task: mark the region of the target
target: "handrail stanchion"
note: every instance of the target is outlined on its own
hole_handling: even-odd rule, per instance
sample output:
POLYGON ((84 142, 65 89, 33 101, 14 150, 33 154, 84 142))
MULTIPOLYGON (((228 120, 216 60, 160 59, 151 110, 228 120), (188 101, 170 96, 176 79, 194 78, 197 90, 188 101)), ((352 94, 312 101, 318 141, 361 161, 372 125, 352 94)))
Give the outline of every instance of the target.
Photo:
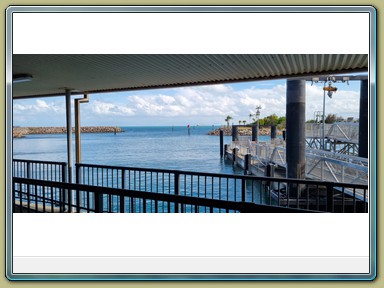
POLYGON ((333 190, 333 186, 329 184, 326 185, 327 195, 327 212, 334 212, 334 203, 333 190))
MULTIPOLYGON (((76 174, 76 184, 79 184, 83 182, 81 181, 80 180, 81 174, 79 162, 75 164, 76 174)), ((79 189, 76 189, 76 210, 79 214, 80 210, 80 193, 79 189)))
POLYGON ((243 177, 241 180, 241 189, 242 201, 245 202, 246 200, 245 201, 246 195, 246 181, 243 177))
MULTIPOLYGON (((125 197, 121 195, 119 200, 120 204, 120 213, 124 213, 125 211, 125 197)), ((125 189, 125 169, 122 170, 121 189, 125 189)))
MULTIPOLYGON (((61 202, 62 202, 60 206, 60 212, 64 212, 65 210, 65 206, 67 201, 66 196, 67 192, 66 190, 61 188, 59 193, 60 193, 61 202)), ((62 182, 66 182, 67 181, 67 177, 66 173, 67 169, 67 164, 65 163, 64 162, 61 166, 61 174, 62 182)), ((68 212, 69 210, 69 206, 68 207, 68 212)), ((69 205, 69 203, 67 204, 69 205)))
MULTIPOLYGON (((174 193, 175 195, 179 195, 180 189, 179 181, 180 175, 179 173, 174 173, 174 193)), ((175 213, 178 213, 179 212, 178 205, 179 207, 178 203, 179 202, 175 202, 175 213)))

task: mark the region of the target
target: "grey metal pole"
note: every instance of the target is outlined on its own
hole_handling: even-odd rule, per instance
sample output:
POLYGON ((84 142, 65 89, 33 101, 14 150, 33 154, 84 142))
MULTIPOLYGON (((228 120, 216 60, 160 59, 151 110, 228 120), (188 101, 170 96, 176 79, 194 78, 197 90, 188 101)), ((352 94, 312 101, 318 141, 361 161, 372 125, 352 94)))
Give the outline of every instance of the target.
MULTIPOLYGON (((322 132, 321 149, 324 150, 325 150, 325 97, 326 93, 324 89, 323 91, 323 114, 322 119, 323 117, 322 122, 322 132)), ((324 83, 324 88, 326 85, 326 80, 324 83)))
POLYGON ((286 151, 287 173, 287 177, 290 178, 305 179, 305 104, 305 88, 306 80, 287 80, 286 109, 286 151))
POLYGON ((76 163, 81 163, 81 127, 80 118, 81 120, 80 105, 82 103, 89 103, 88 94, 84 94, 84 98, 75 99, 75 139, 76 163))
MULTIPOLYGON (((71 92, 70 88, 65 90, 66 98, 66 116, 67 148, 67 158, 68 166, 67 164, 68 171, 67 176, 67 180, 68 184, 73 182, 72 171, 73 167, 72 148, 72 134, 71 113, 71 92)), ((72 190, 69 189, 65 192, 67 193, 68 207, 68 212, 73 212, 74 196, 72 193, 72 190)))
POLYGON ((72 134, 71 113, 71 92, 70 88, 65 90, 66 96, 66 119, 67 139, 67 152, 68 172, 68 183, 72 183, 72 170, 73 166, 72 151, 72 134))
POLYGON ((360 97, 359 120, 359 141, 358 156, 368 158, 368 125, 369 121, 368 116, 368 80, 361 80, 360 85, 360 97))

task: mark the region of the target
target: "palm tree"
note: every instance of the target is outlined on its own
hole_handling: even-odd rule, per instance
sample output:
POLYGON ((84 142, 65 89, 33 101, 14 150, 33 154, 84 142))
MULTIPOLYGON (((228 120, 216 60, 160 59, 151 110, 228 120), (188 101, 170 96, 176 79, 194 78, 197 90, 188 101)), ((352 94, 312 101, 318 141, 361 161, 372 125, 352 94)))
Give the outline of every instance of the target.
POLYGON ((227 115, 227 118, 226 116, 225 120, 227 123, 228 128, 229 126, 229 121, 233 119, 231 116, 227 115))
POLYGON ((244 126, 246 124, 246 120, 245 120, 242 121, 244 126))
POLYGON ((250 122, 253 115, 254 116, 251 112, 249 115, 250 122))
POLYGON ((242 121, 241 120, 238 121, 239 123, 240 126, 242 121))

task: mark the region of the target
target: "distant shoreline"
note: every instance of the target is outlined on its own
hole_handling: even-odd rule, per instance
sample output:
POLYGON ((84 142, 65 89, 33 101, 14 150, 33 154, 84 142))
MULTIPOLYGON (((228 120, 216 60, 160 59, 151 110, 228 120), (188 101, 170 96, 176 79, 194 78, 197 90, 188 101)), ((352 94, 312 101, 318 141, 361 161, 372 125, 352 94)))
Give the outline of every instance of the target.
MULTIPOLYGON (((223 130, 224 132, 224 136, 231 136, 232 134, 232 127, 230 126, 228 127, 221 127, 216 129, 209 132, 208 135, 213 135, 217 136, 220 134, 220 130, 223 130)), ((252 134, 251 128, 249 127, 242 127, 240 126, 238 130, 238 135, 241 136, 251 136, 252 134)), ((263 126, 259 127, 259 135, 264 136, 266 136, 270 135, 270 127, 266 127, 263 126)), ((278 130, 277 131, 277 135, 282 135, 282 131, 278 130)))
MULTIPOLYGON (((66 127, 14 127, 13 130, 13 137, 15 138, 19 138, 23 137, 27 135, 38 134, 65 134, 67 131, 66 127)), ((110 126, 83 126, 85 127, 81 127, 81 132, 84 133, 119 133, 124 132, 120 127, 110 126)), ((72 128, 72 133, 74 133, 74 128, 72 128)))

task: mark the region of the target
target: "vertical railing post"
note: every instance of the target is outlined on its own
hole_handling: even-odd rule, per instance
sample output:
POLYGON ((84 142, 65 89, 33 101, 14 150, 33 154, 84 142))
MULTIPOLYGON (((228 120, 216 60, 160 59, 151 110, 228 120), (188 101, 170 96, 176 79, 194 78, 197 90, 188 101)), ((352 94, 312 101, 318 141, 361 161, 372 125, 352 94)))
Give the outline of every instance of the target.
POLYGON ((251 171, 250 170, 250 162, 251 156, 250 154, 246 154, 244 160, 244 175, 251 174, 247 172, 251 171))
MULTIPOLYGON (((120 198, 120 213, 124 213, 125 211, 125 200, 124 196, 121 195, 120 198)), ((122 174, 121 178, 122 176, 121 183, 121 189, 125 189, 125 171, 126 170, 122 169, 122 174)))
MULTIPOLYGON (((179 173, 174 173, 174 193, 175 195, 179 195, 180 189, 179 180, 180 176, 179 173)), ((178 213, 178 203, 175 203, 175 213, 178 213)))
MULTIPOLYGON (((60 212, 64 212, 65 210, 66 200, 67 202, 66 195, 67 193, 65 189, 60 189, 60 196, 61 200, 60 207, 60 212)), ((65 163, 61 165, 61 181, 63 182, 67 182, 67 178, 66 171, 67 167, 66 163, 65 163)), ((68 206, 68 210, 69 212, 69 208, 68 206)))
MULTIPOLYGON (((103 213, 104 211, 104 196, 102 192, 97 191, 94 195, 95 207, 96 213, 103 213)), ((108 184, 108 169, 105 170, 106 172, 105 174, 107 178, 105 183, 103 179, 104 175, 104 168, 102 168, 101 175, 103 186, 106 185, 106 187, 110 187, 108 184)))
POLYGON ((32 162, 28 161, 26 163, 27 167, 26 165, 26 177, 27 179, 31 179, 31 163, 32 162))
MULTIPOLYGON (((12 181, 12 211, 13 213, 16 212, 16 185, 15 181, 12 181)), ((19 193, 20 197, 20 210, 19 212, 21 213, 23 209, 22 210, 23 206, 22 203, 21 199, 22 201, 21 193, 19 193)), ((20 185, 21 187, 21 184, 20 185)))
POLYGON ((243 177, 241 180, 241 193, 242 201, 245 202, 246 200, 245 201, 246 193, 246 181, 243 177))
MULTIPOLYGON (((30 212, 30 203, 31 199, 30 188, 30 184, 27 184, 27 198, 28 212, 30 212)), ((26 163, 27 165, 26 170, 27 175, 26 176, 27 179, 31 179, 31 162, 27 161, 26 163)), ((20 204, 21 210, 23 206, 22 203, 22 196, 20 193, 20 204)), ((37 197, 37 195, 34 196, 37 197)), ((20 186, 21 188, 21 183, 20 186)), ((35 199, 37 199, 36 197, 35 199)), ((36 208, 37 210, 37 207, 36 208)))
POLYGON ((98 213, 103 213, 103 196, 102 198, 103 194, 100 192, 96 192, 94 193, 95 195, 95 212, 98 213))
MULTIPOLYGON (((81 172, 80 170, 81 168, 78 163, 75 164, 76 176, 76 184, 79 184, 83 182, 81 180, 80 182, 81 176, 81 172)), ((80 190, 78 189, 76 189, 76 210, 79 214, 80 210, 80 190)))
POLYGON ((327 185, 327 212, 334 212, 334 203, 333 186, 331 185, 327 185))

